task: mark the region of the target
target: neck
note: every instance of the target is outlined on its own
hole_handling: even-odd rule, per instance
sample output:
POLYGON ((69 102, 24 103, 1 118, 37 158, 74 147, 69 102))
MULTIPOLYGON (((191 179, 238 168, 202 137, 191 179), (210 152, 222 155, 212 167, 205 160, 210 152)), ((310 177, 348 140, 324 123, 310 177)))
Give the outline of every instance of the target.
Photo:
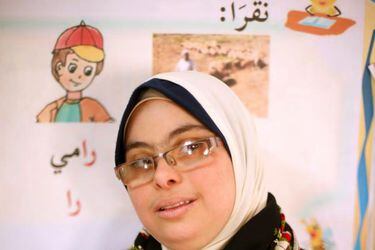
POLYGON ((82 92, 80 91, 74 91, 72 92, 68 91, 66 96, 68 100, 78 100, 82 98, 82 92))

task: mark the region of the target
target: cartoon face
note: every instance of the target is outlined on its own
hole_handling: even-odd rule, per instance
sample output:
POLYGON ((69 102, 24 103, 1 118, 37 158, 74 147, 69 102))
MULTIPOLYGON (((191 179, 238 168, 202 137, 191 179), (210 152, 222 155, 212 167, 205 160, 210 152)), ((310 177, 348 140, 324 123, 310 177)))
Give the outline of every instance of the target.
POLYGON ((337 1, 335 0, 311 0, 312 4, 315 6, 326 7, 331 6, 337 1))
POLYGON ((59 82, 63 87, 66 90, 70 92, 81 91, 89 86, 93 79, 94 79, 97 65, 97 63, 87 61, 79 57, 74 53, 67 54, 65 66, 61 62, 57 63, 56 67, 59 77, 59 82))

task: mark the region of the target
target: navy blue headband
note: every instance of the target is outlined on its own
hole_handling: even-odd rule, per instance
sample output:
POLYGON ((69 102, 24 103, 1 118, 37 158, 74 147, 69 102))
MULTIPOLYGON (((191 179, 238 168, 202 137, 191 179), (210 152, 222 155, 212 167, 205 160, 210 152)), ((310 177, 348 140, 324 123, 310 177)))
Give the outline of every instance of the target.
POLYGON ((173 101, 179 105, 187 111, 197 119, 210 130, 222 139, 222 140, 229 153, 230 152, 225 139, 221 132, 213 121, 201 105, 186 89, 181 86, 167 80, 153 78, 136 88, 132 94, 122 117, 118 133, 116 146, 115 157, 115 162, 116 166, 125 162, 126 161, 125 157, 124 128, 127 120, 130 114, 134 107, 139 101, 140 96, 145 90, 150 88, 156 90, 160 92, 173 101))

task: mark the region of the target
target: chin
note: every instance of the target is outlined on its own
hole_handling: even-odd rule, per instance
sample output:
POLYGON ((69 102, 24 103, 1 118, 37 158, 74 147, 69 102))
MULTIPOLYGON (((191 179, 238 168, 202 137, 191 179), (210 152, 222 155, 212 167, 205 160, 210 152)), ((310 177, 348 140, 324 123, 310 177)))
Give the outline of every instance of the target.
POLYGON ((201 237, 207 237, 207 235, 201 233, 207 231, 204 228, 190 224, 189 226, 180 224, 182 225, 170 225, 162 227, 157 227, 154 236, 162 243, 168 247, 168 249, 177 249, 181 250, 188 249, 186 250, 196 249, 200 249, 204 247, 210 241, 204 242, 208 240, 201 237))
POLYGON ((72 92, 79 92, 83 90, 84 88, 81 86, 77 87, 72 87, 67 89, 67 91, 72 92))

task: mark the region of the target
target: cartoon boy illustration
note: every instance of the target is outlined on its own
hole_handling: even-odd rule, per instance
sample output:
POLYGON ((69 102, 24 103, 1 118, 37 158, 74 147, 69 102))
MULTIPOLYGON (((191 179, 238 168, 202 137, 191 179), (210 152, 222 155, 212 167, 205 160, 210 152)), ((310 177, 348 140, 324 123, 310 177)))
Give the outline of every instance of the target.
POLYGON ((53 55, 51 65, 52 74, 57 81, 66 91, 66 95, 46 105, 43 109, 37 116, 37 122, 109 122, 113 120, 103 106, 96 100, 92 98, 82 96, 82 91, 90 85, 95 77, 101 73, 104 63, 103 37, 97 28, 86 25, 83 20, 80 25, 68 28, 58 38, 52 53, 53 55))

